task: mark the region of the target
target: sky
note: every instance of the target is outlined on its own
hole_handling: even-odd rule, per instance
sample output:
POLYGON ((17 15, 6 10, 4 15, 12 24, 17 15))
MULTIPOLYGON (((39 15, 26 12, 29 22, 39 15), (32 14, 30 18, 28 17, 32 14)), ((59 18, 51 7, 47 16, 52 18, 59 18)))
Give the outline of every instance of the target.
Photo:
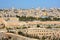
POLYGON ((0 8, 13 8, 11 7, 18 8, 38 8, 36 7, 45 8, 60 8, 60 0, 0 0, 0 8))

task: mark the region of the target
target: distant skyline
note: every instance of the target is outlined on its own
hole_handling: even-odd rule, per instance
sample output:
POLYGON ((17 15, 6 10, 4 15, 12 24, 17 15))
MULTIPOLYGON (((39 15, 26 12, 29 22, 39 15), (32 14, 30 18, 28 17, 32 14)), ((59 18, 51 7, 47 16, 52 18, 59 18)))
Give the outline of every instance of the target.
POLYGON ((18 8, 22 8, 26 9, 31 8, 38 8, 36 7, 45 8, 60 8, 60 0, 0 0, 0 8, 13 8, 11 7, 18 8))

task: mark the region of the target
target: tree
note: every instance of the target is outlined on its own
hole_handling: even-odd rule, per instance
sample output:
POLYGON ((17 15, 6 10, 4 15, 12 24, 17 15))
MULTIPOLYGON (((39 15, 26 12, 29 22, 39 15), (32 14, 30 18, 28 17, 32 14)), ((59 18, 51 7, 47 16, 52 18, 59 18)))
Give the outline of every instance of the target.
POLYGON ((42 39, 43 40, 47 39, 43 36, 42 39))
POLYGON ((28 27, 22 27, 22 29, 26 29, 28 27))
POLYGON ((52 28, 49 24, 48 27, 45 28, 52 28))
POLYGON ((39 23, 38 25, 37 23, 37 27, 40 27, 39 23))

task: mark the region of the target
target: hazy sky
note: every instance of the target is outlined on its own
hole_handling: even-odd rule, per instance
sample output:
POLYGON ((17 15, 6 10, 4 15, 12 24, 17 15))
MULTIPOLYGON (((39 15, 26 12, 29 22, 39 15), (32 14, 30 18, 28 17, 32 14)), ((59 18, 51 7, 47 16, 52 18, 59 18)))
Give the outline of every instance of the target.
POLYGON ((35 8, 39 7, 44 8, 46 7, 47 8, 57 7, 58 9, 60 6, 60 0, 0 0, 0 8, 13 8, 11 7, 20 8, 30 8, 34 7, 35 8))

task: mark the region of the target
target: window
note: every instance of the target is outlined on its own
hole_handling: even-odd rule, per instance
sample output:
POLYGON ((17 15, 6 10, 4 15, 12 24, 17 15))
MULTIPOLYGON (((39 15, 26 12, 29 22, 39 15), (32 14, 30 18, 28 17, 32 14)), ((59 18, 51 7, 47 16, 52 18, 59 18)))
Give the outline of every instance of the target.
POLYGON ((43 36, 43 33, 42 34, 43 36))
POLYGON ((51 34, 50 32, 49 34, 51 34))

